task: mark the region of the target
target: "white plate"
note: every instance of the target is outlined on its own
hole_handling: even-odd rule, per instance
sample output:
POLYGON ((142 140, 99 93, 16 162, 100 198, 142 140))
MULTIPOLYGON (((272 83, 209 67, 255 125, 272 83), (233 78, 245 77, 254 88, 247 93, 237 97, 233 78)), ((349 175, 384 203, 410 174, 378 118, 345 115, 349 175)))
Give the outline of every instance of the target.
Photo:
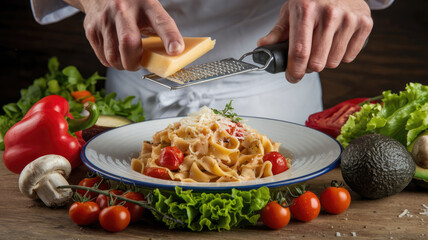
POLYGON ((198 191, 224 191, 233 188, 244 190, 255 189, 262 186, 275 187, 297 183, 317 177, 335 168, 339 162, 342 151, 342 147, 336 140, 321 132, 304 126, 283 121, 254 117, 243 117, 246 124, 275 141, 281 143, 280 152, 287 157, 291 157, 292 164, 290 169, 280 174, 270 177, 250 181, 221 183, 188 183, 158 179, 146 176, 131 169, 130 165, 132 157, 137 157, 141 149, 143 141, 147 140, 151 141, 153 136, 156 132, 164 129, 171 123, 178 121, 182 118, 169 118, 136 123, 113 129, 96 136, 87 143, 83 149, 81 154, 83 162, 92 170, 114 180, 145 187, 154 188, 173 189, 177 186, 198 191))

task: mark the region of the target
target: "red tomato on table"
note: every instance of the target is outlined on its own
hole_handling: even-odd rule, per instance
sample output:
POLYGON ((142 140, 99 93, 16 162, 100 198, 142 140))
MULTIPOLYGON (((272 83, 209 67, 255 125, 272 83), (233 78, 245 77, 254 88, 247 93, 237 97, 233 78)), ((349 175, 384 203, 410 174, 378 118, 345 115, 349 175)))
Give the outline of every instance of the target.
POLYGON ((98 205, 94 202, 75 202, 70 206, 69 211, 69 215, 72 221, 77 224, 83 226, 92 224, 96 222, 98 218, 100 211, 100 209, 98 205))
POLYGON ((130 213, 127 208, 121 205, 115 205, 102 209, 99 215, 99 221, 101 226, 106 230, 112 232, 118 232, 123 230, 129 225, 130 221, 131 218, 130 213))
MULTIPOLYGON (((144 207, 134 204, 135 203, 126 202, 123 206, 127 208, 129 210, 131 217, 130 223, 131 222, 135 222, 138 220, 144 215, 145 209, 144 207)), ((135 192, 127 192, 122 195, 122 196, 129 199, 137 201, 144 201, 146 200, 142 194, 135 192)))
MULTIPOLYGON (((102 194, 99 194, 96 200, 96 202, 99 206, 102 210, 110 205, 110 197, 102 194)), ((116 195, 122 195, 124 192, 122 190, 116 189, 112 189, 114 190, 110 190, 109 193, 116 195)), ((117 205, 120 202, 116 202, 117 205)))
POLYGON ((280 229, 284 227, 289 223, 291 216, 289 208, 281 206, 278 202, 274 201, 270 201, 261 211, 260 214, 262 222, 267 226, 272 229, 280 229))
MULTIPOLYGON (((109 189, 109 184, 108 186, 107 182, 104 182, 100 185, 99 184, 102 180, 102 178, 98 176, 91 178, 85 178, 79 182, 78 186, 93 187, 96 185, 99 185, 98 188, 98 189, 102 190, 106 190, 109 189)), ((76 191, 82 196, 86 195, 90 200, 95 199, 98 195, 98 193, 88 191, 86 194, 87 190, 77 189, 76 191)))
POLYGON ((338 214, 344 212, 349 206, 351 202, 351 197, 349 191, 343 187, 338 185, 336 181, 332 181, 332 186, 331 186, 327 188, 321 193, 320 198, 321 205, 323 209, 327 212, 331 214, 338 214))
POLYGON ((314 219, 319 215, 321 206, 318 198, 314 193, 310 191, 307 191, 298 197, 293 199, 293 203, 290 207, 291 214, 292 214, 294 218, 301 221, 306 222, 310 221, 314 219))

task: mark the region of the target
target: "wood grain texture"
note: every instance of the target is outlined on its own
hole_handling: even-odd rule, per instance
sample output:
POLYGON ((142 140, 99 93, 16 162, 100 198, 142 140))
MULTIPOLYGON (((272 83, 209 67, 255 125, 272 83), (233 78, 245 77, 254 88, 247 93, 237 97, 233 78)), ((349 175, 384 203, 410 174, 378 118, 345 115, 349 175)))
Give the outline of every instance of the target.
MULTIPOLYGON (((428 16, 426 12, 428 8, 428 0, 396 0, 392 6, 385 10, 373 11, 374 28, 371 34, 369 43, 353 63, 340 65, 338 69, 328 69, 321 72, 324 108, 327 108, 347 99, 357 97, 376 96, 389 89, 395 92, 402 90, 407 82, 419 82, 428 85, 428 16)), ((85 37, 83 26, 84 14, 78 14, 58 23, 42 26, 35 22, 31 12, 29 1, 7 1, 0 11, 0 53, 2 60, 0 67, 0 105, 16 101, 19 97, 19 90, 27 87, 35 79, 46 73, 47 69, 47 60, 52 56, 57 56, 61 63, 61 67, 76 65, 86 78, 96 71, 104 75, 106 70, 99 62, 85 37)))
MULTIPOLYGON (((176 240, 203 239, 234 239, 238 240, 257 239, 330 239, 337 238, 335 234, 340 233, 341 237, 351 238, 353 231, 356 235, 356 239, 428 239, 428 216, 419 214, 422 210, 422 203, 428 205, 428 191, 419 188, 412 184, 407 187, 403 192, 380 200, 363 200, 355 193, 351 191, 352 202, 348 210, 341 214, 335 215, 330 215, 323 211, 315 220, 305 223, 292 220, 289 225, 280 230, 275 231, 267 229, 260 221, 258 225, 240 229, 234 229, 230 231, 214 232, 206 231, 197 233, 183 230, 169 230, 162 224, 154 221, 147 217, 129 226, 122 232, 113 234, 105 231, 97 224, 89 227, 81 227, 74 224, 69 218, 67 208, 50 209, 44 206, 42 202, 29 199, 22 195, 18 188, 18 175, 9 172, 4 165, 0 163, 0 178, 2 182, 0 186, 0 239, 137 239, 172 239, 176 240), (397 217, 407 208, 412 216, 397 217)), ((324 188, 332 179, 343 181, 340 170, 336 168, 326 174, 307 182, 310 186, 310 190, 319 196, 324 188)), ((73 171, 69 181, 73 184, 77 183, 85 174, 87 169, 83 166, 73 171)), ((0 156, 4 155, 0 151, 0 156)))

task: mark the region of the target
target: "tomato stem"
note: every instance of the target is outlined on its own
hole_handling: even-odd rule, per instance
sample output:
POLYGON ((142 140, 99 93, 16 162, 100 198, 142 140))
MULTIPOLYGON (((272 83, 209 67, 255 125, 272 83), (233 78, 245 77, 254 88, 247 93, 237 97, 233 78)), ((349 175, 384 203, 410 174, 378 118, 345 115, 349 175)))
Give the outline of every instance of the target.
POLYGON ((185 224, 180 220, 167 215, 150 206, 147 201, 138 201, 134 200, 118 195, 113 194, 106 191, 101 190, 92 188, 90 187, 75 185, 64 185, 56 187, 59 188, 65 188, 78 189, 85 190, 108 196, 113 197, 117 200, 117 199, 121 200, 135 204, 144 208, 155 212, 159 214, 164 218, 168 220, 173 221, 183 226, 185 226, 185 224))

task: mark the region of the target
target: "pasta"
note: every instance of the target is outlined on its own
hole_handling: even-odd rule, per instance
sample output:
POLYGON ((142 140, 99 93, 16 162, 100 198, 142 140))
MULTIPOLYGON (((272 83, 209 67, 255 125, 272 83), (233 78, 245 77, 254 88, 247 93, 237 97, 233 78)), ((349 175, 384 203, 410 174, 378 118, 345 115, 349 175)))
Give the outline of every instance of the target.
MULTIPOLYGON (((267 153, 274 151, 278 151, 280 144, 273 141, 264 135, 259 134, 256 130, 249 127, 246 124, 236 123, 225 117, 214 113, 209 107, 202 107, 199 111, 188 116, 160 131, 155 134, 152 141, 144 141, 142 144, 142 149, 138 158, 133 158, 131 164, 133 170, 144 174, 147 169, 153 168, 162 169, 167 175, 166 179, 187 182, 220 182, 243 181, 272 176, 272 163, 269 161, 263 161, 263 156, 267 153), (183 159, 175 171, 162 165, 159 160, 163 149, 172 145, 182 151, 183 159)), ((288 167, 291 163, 289 158, 286 159, 288 167)))

